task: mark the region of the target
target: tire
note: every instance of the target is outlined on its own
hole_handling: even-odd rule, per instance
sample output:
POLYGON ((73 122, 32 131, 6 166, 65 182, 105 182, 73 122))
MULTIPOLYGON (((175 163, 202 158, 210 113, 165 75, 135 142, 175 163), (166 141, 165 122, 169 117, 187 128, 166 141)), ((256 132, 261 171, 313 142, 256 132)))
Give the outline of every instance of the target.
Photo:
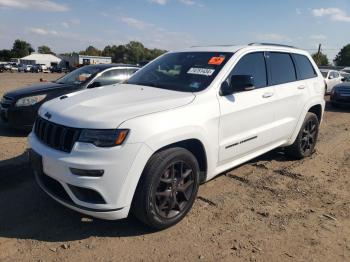
POLYGON ((153 155, 148 162, 144 170, 136 190, 132 206, 132 211, 136 218, 145 224, 155 229, 159 230, 167 228, 181 221, 190 210, 196 198, 199 185, 199 166, 197 161, 191 152, 183 148, 168 148, 153 155))
POLYGON ((311 156, 314 152, 317 140, 319 129, 319 121, 317 117, 314 113, 308 112, 302 125, 298 135, 296 139, 292 145, 286 148, 286 153, 291 157, 296 159, 300 159, 311 156))

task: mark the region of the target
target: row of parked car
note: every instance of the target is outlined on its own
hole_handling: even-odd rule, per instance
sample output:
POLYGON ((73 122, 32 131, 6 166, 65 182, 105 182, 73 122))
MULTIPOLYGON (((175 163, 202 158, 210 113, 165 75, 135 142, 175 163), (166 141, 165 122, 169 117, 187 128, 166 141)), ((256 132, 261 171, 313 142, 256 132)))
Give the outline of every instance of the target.
POLYGON ((108 85, 116 84, 126 80, 135 72, 140 68, 136 66, 124 64, 103 64, 99 65, 88 65, 75 70, 54 81, 37 84, 6 93, 1 100, 1 113, 0 113, 2 120, 10 125, 10 126, 30 130, 32 127, 36 117, 39 107, 45 102, 62 95, 82 90, 108 85))
POLYGON ((46 73, 57 73, 68 72, 68 70, 69 69, 56 66, 49 67, 44 64, 36 64, 32 65, 24 64, 9 63, 7 64, 0 64, 0 73, 5 71, 12 72, 37 73, 41 72, 46 73))

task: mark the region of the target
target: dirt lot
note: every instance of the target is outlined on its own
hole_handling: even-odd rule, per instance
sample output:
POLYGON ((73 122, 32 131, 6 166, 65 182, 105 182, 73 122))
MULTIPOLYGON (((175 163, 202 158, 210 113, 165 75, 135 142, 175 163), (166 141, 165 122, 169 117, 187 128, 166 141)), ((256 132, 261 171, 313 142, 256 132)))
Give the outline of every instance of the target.
MULTIPOLYGON (((192 210, 184 220, 176 226, 161 232, 152 232, 133 218, 122 221, 111 222, 88 218, 58 205, 38 189, 28 166, 25 134, 0 125, 0 261, 197 261, 350 261, 350 109, 335 110, 327 106, 325 117, 322 126, 316 153, 310 158, 300 161, 292 161, 285 157, 282 152, 274 151, 228 172, 201 186, 198 198, 192 210)), ((0 77, 0 93, 37 81, 41 77, 48 79, 57 78, 58 74, 10 74, 2 73, 0 77)))

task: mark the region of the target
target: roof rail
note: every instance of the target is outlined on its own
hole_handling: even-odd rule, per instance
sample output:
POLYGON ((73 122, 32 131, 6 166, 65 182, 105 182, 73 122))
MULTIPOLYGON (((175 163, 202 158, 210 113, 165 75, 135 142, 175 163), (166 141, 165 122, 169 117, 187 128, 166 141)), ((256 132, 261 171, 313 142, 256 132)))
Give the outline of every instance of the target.
POLYGON ((283 47, 294 48, 298 48, 293 46, 281 44, 269 43, 250 43, 247 45, 252 46, 260 46, 258 45, 267 46, 276 46, 283 47))
POLYGON ((218 46, 223 47, 238 46, 235 44, 220 44, 216 45, 215 44, 211 45, 195 45, 191 46, 191 48, 198 47, 207 47, 218 46))

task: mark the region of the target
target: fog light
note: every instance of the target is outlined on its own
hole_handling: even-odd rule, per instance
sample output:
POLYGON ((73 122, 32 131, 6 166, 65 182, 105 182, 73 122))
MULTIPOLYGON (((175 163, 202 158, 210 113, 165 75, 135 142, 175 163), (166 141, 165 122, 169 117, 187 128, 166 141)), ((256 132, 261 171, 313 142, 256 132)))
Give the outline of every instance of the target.
POLYGON ((95 177, 99 177, 103 176, 104 172, 104 170, 86 170, 74 168, 70 168, 71 173, 78 176, 95 177))

